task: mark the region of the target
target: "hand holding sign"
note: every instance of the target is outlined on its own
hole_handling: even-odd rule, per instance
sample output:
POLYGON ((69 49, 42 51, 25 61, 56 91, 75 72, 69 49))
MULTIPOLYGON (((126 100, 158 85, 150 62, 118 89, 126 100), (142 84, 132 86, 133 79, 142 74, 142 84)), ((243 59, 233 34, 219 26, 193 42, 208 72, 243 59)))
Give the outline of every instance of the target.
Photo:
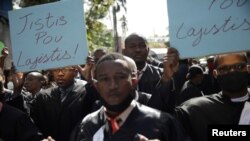
POLYGON ((174 48, 168 48, 168 50, 165 57, 164 58, 163 62, 164 66, 164 70, 162 78, 162 80, 166 82, 170 80, 173 76, 175 72, 177 72, 179 65, 179 55, 178 51, 174 48))

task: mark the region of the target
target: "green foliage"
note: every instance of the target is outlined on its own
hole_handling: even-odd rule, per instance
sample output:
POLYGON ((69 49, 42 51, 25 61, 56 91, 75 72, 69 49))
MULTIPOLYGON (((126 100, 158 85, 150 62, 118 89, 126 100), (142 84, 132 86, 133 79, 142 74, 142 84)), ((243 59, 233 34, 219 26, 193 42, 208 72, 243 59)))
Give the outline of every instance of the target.
POLYGON ((166 48, 167 47, 165 43, 163 42, 148 42, 149 47, 152 48, 166 48))
MULTIPOLYGON (((113 44, 113 40, 112 31, 108 30, 107 30, 106 26, 105 26, 100 22, 96 20, 92 21, 90 21, 92 22, 86 25, 90 25, 91 26, 87 28, 87 34, 89 49, 92 51, 97 48, 104 47, 111 47, 113 44)), ((88 23, 87 19, 86 18, 87 23, 88 23)))
POLYGON ((109 7, 112 5, 113 1, 114 0, 92 0, 88 1, 88 6, 90 7, 88 11, 87 10, 85 14, 87 19, 88 18, 89 18, 93 20, 96 20, 104 18, 108 13, 109 7))
POLYGON ((113 45, 113 38, 112 31, 108 30, 107 29, 105 25, 98 20, 106 17, 109 11, 109 9, 113 2, 113 0, 104 0, 106 1, 100 0, 93 0, 88 3, 90 8, 89 9, 86 13, 85 11, 87 34, 89 48, 92 52, 95 48, 106 47, 112 47, 113 45))

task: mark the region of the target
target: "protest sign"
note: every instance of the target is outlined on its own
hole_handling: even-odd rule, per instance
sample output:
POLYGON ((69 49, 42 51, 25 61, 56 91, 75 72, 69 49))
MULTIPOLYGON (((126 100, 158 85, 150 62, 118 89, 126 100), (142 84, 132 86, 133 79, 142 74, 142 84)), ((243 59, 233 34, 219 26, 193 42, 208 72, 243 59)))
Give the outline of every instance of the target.
POLYGON ((226 53, 250 50, 250 0, 184 0, 167 0, 168 8, 169 19, 170 35, 170 42, 171 46, 176 48, 179 50, 181 58, 190 58, 202 56, 218 54, 222 53, 226 53))
POLYGON ((75 0, 69 1, 62 1, 30 7, 17 10, 10 11, 9 16, 13 57, 14 65, 18 71, 26 71, 46 69, 68 66, 73 65, 84 64, 86 56, 88 55, 88 49, 87 45, 86 32, 83 9, 83 5, 82 0, 75 0))

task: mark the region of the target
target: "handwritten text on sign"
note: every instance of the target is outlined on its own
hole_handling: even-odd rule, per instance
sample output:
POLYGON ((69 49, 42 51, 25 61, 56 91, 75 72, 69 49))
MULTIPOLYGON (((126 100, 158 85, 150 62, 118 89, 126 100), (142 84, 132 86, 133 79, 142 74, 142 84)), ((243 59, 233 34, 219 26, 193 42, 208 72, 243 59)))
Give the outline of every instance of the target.
POLYGON ((194 57, 227 52, 231 52, 249 50, 250 48, 248 45, 250 44, 249 38, 250 36, 250 0, 209 0, 205 1, 193 0, 168 0, 169 15, 170 27, 170 41, 172 46, 175 47, 180 51, 183 58, 194 57), (176 8, 181 7, 183 8, 176 8))
POLYGON ((65 1, 48 4, 44 5, 36 6, 10 12, 9 15, 10 15, 11 37, 13 49, 14 58, 14 63, 17 69, 17 70, 26 71, 40 69, 45 69, 79 64, 83 64, 88 52, 87 49, 86 35, 86 31, 84 27, 84 23, 82 4, 82 0, 75 0, 73 1, 65 1), (70 8, 70 6, 74 6, 75 8, 70 8))

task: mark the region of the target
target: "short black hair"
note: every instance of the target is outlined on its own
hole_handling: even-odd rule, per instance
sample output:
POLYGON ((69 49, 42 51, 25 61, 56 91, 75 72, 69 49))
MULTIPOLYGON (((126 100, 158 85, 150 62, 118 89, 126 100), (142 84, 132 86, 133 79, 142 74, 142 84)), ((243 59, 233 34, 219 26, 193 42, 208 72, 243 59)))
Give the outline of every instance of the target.
POLYGON ((190 79, 194 78, 196 75, 203 74, 204 71, 202 67, 198 65, 192 65, 189 69, 188 71, 187 78, 190 79))
POLYGON ((131 39, 138 38, 144 41, 146 45, 147 44, 149 43, 147 41, 145 37, 144 39, 144 37, 139 35, 135 33, 132 33, 134 34, 130 34, 127 38, 126 36, 125 43, 125 48, 126 46, 131 39))
POLYGON ((114 61, 118 59, 122 60, 126 62, 127 62, 127 63, 129 67, 128 69, 132 75, 133 70, 132 66, 131 66, 129 61, 125 58, 126 57, 119 53, 110 53, 108 54, 107 54, 101 57, 96 64, 94 71, 96 77, 96 73, 99 68, 97 67, 101 66, 99 65, 106 61, 114 61))
POLYGON ((40 81, 44 81, 45 80, 44 73, 43 75, 42 71, 37 70, 33 71, 30 71, 24 74, 26 75, 24 77, 26 78, 28 74, 35 75, 36 75, 36 76, 40 81))
MULTIPOLYGON (((227 54, 219 54, 221 55, 216 55, 214 61, 215 68, 219 67, 218 66, 218 61, 220 57, 220 56, 225 55, 227 54)), ((242 52, 240 53, 230 53, 233 54, 237 54, 241 55, 245 62, 247 63, 248 61, 247 62, 247 57, 246 53, 242 52)))
POLYGON ((106 54, 107 53, 107 49, 105 48, 98 48, 93 51, 93 55, 97 52, 102 52, 106 54))

